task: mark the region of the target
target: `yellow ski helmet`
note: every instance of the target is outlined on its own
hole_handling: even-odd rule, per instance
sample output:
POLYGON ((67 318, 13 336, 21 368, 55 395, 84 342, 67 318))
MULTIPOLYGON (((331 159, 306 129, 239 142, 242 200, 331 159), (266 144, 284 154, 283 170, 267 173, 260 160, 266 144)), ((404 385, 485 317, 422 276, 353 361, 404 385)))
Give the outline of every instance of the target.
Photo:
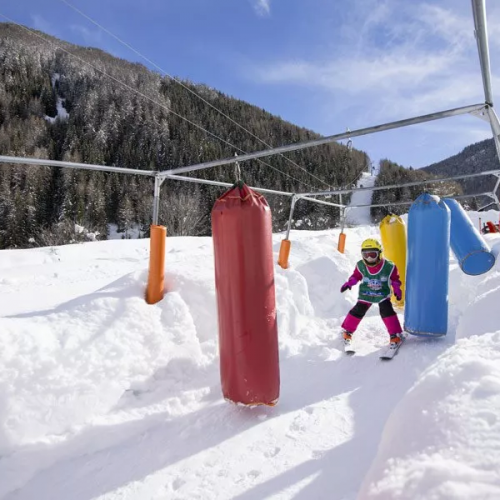
POLYGON ((364 240, 361 246, 361 250, 377 250, 382 253, 382 247, 380 243, 376 239, 370 238, 365 240, 364 240))

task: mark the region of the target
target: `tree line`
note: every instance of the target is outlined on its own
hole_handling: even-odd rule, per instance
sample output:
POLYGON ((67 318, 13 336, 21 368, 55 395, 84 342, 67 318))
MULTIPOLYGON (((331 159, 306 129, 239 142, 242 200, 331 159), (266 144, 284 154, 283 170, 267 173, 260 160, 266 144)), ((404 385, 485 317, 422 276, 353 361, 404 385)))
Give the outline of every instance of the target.
MULTIPOLYGON (((241 150, 248 152, 265 149, 264 145, 173 80, 149 70, 142 65, 116 58, 100 50, 72 45, 39 32, 37 36, 10 23, 0 23, 0 154, 116 166, 146 170, 165 170, 232 156, 241 150)), ((0 248, 23 248, 36 245, 56 245, 82 240, 90 233, 98 239, 107 239, 111 223, 126 237, 133 226, 142 237, 148 235, 153 203, 153 180, 144 177, 82 170, 0 164, 0 248)), ((254 160, 241 163, 242 177, 246 184, 291 192, 314 191, 353 185, 370 163, 367 153, 335 143, 263 159, 265 163, 254 160)), ((170 235, 210 235, 210 210, 223 188, 166 180, 162 188, 160 223, 166 225, 170 235)), ((205 86, 183 81, 184 85, 273 147, 320 138, 319 134, 292 124, 259 108, 205 86)), ((297 216, 314 228, 334 227, 339 221, 339 209, 302 202, 297 208, 297 216)), ((289 198, 265 195, 273 210, 273 230, 281 230, 285 227, 290 206, 289 198)), ((200 178, 228 182, 235 181, 234 167, 230 165, 194 172, 200 178)))
MULTIPOLYGON (((204 85, 183 81, 184 86, 141 65, 114 57, 100 50, 72 45, 39 32, 35 35, 14 24, 0 23, 0 154, 116 166, 145 170, 166 170, 265 149, 254 135, 275 147, 320 138, 319 134, 292 124, 264 110, 204 85), (251 134, 231 122, 223 114, 242 124, 251 134), (192 93, 199 94, 222 115, 192 93)), ((106 240, 113 224, 122 237, 148 236, 153 204, 153 180, 147 177, 60 168, 0 164, 0 249, 64 244, 93 238, 106 240)), ((365 152, 336 143, 241 163, 242 178, 248 184, 292 193, 353 187, 363 171, 370 171, 371 161, 365 152)), ((162 186, 159 222, 167 226, 169 235, 210 235, 210 208, 225 189, 167 179, 162 186)), ((421 170, 407 169, 387 159, 380 162, 377 185, 399 184, 442 176, 498 168, 492 140, 469 146, 459 155, 421 170)), ((483 191, 490 179, 484 177, 465 182, 438 184, 374 192, 373 203, 385 205, 371 209, 376 221, 389 212, 403 213, 409 206, 387 205, 412 200, 426 189, 437 194, 450 195, 483 191)), ((336 227, 340 221, 340 211, 336 208, 301 201, 294 210, 298 228, 317 229, 336 227)), ((291 199, 275 195, 265 195, 273 212, 273 231, 284 230, 288 219, 291 199)), ((227 165, 186 174, 201 178, 232 183, 235 179, 234 165, 227 165)), ((476 206, 473 198, 468 206, 476 206)))
MULTIPOLYGON (((435 183, 432 180, 442 176, 433 175, 424 169, 420 169, 416 170, 411 168, 407 169, 398 164, 387 159, 380 160, 379 171, 375 186, 403 185, 416 182, 423 183, 413 186, 408 186, 385 190, 373 191, 372 203, 377 206, 371 208, 371 214, 373 219, 378 222, 383 219, 386 215, 393 214, 399 215, 408 212, 409 207, 416 198, 425 192, 443 197, 462 195, 464 190, 461 185, 454 181, 450 181, 435 183)), ((475 201, 472 199, 466 203, 467 208, 476 209, 475 201)))

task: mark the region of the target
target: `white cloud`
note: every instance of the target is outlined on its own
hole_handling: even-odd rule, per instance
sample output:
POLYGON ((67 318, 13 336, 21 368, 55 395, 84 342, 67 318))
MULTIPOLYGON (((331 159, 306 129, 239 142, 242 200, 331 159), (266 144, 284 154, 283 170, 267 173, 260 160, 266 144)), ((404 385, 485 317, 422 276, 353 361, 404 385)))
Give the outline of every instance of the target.
POLYGON ((355 95, 365 92, 371 93, 378 90, 389 91, 394 88, 424 83, 429 77, 443 72, 449 65, 449 54, 439 54, 433 55, 402 52, 387 54, 381 53, 376 56, 364 56, 356 58, 340 58, 330 62, 312 63, 302 61, 296 62, 287 62, 264 69, 259 70, 259 77, 264 81, 276 83, 289 82, 319 87, 335 92, 339 90, 348 94, 355 95))
MULTIPOLYGON (((316 27, 311 16, 307 18, 308 26, 300 25, 300 19, 295 30, 304 39, 304 46, 292 53, 282 52, 257 63, 246 60, 243 69, 246 77, 264 86, 273 86, 294 95, 287 119, 327 135, 340 132, 347 126, 352 130, 472 104, 484 102, 484 96, 470 0, 416 0, 409 2, 394 0, 351 0, 341 6, 336 2, 324 1, 329 11, 322 11, 322 21, 316 27), (321 39, 321 43, 307 45, 308 27, 317 31, 311 40, 321 39), (317 32, 319 26, 326 27, 322 33, 317 32)), ((453 154, 467 145, 492 136, 487 123, 467 115, 409 127, 400 135, 393 135, 389 132, 356 140, 365 145, 370 156, 388 155, 396 161, 421 166, 453 154), (394 142, 392 137, 405 137, 394 142), (412 158, 411 150, 417 152, 412 158), (432 124, 440 125, 431 129, 432 124)), ((494 103, 500 87, 500 6, 490 2, 487 12, 494 103)))
MULTIPOLYGON (((293 60, 275 61, 263 67, 252 68, 252 76, 265 84, 295 84, 315 92, 321 91, 329 111, 339 112, 353 105, 365 107, 371 118, 381 122, 484 101, 471 11, 459 11, 455 8, 424 3, 408 5, 406 9, 391 0, 380 1, 375 3, 371 0, 361 0, 356 3, 357 8, 346 17, 340 33, 335 33, 337 50, 326 55, 318 54, 307 60, 293 60)), ((500 17, 489 14, 490 40, 498 28, 498 22, 494 23, 492 17, 500 21, 500 17)))
POLYGON ((31 16, 33 23, 33 25, 35 29, 46 33, 50 33, 51 31, 51 26, 49 22, 44 18, 40 15, 35 14, 31 16))
POLYGON ((92 30, 84 26, 80 25, 71 25, 71 30, 76 33, 80 35, 87 44, 91 45, 100 46, 102 39, 102 32, 100 29, 92 30))
POLYGON ((258 15, 263 16, 271 15, 270 14, 270 1, 272 0, 253 0, 254 4, 254 7, 258 15))

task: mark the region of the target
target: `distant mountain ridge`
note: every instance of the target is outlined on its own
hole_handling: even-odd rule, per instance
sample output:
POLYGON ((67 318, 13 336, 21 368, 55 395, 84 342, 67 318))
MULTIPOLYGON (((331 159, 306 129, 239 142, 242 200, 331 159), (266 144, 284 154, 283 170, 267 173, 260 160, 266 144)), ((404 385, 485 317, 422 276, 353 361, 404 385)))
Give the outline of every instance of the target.
MULTIPOLYGON (((492 170, 500 170, 500 163, 497 155, 493 137, 470 145, 465 148, 459 153, 439 162, 434 163, 422 169, 421 170, 440 177, 445 177, 464 174, 470 174, 492 170)), ((495 185, 496 179, 494 176, 481 176, 470 179, 456 181, 462 185, 465 194, 470 194, 491 191, 495 185)), ((499 191, 496 195, 500 195, 499 191)))

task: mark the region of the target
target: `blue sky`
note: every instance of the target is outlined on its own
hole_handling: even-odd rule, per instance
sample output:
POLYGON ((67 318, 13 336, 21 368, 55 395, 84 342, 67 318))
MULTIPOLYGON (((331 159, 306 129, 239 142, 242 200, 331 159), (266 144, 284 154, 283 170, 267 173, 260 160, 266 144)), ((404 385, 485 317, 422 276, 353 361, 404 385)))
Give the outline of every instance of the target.
MULTIPOLYGON (((383 123, 484 101, 479 63, 473 32, 472 9, 469 0, 256 0, 17 0, 0 4, 0 12, 18 22, 76 44, 98 47, 120 57, 149 65, 136 54, 69 7, 67 1, 148 58, 170 75, 209 85, 227 94, 256 105, 293 123, 327 135, 383 123)), ((471 116, 460 116, 354 139, 354 146, 367 152, 375 163, 386 157, 405 166, 422 167, 461 151, 465 146, 491 136, 489 124, 471 116)), ((500 91, 500 5, 492 0, 486 1, 494 98, 500 91)))

